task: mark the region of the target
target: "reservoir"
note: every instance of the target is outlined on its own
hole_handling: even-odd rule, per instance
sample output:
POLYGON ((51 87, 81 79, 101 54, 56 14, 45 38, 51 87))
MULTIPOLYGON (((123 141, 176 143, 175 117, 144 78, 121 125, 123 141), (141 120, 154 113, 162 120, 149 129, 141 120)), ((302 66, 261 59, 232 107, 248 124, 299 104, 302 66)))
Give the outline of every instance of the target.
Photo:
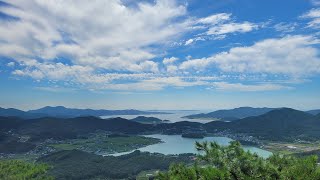
MULTIPOLYGON (((155 134, 153 135, 144 135, 147 137, 151 137, 160 139, 164 142, 160 143, 151 145, 141 148, 137 149, 143 152, 160 153, 167 155, 172 154, 194 153, 195 153, 196 155, 197 151, 195 147, 195 141, 202 142, 206 141, 210 142, 214 141, 221 145, 225 146, 229 144, 229 142, 233 140, 232 139, 225 137, 206 137, 202 139, 184 138, 180 136, 182 135, 167 135, 155 134)), ((244 149, 249 151, 253 153, 257 153, 260 156, 266 158, 273 154, 272 153, 268 151, 256 147, 250 146, 243 146, 244 149)), ((130 153, 134 151, 128 151, 130 152, 126 152, 111 154, 107 154, 109 155, 118 156, 130 153)))

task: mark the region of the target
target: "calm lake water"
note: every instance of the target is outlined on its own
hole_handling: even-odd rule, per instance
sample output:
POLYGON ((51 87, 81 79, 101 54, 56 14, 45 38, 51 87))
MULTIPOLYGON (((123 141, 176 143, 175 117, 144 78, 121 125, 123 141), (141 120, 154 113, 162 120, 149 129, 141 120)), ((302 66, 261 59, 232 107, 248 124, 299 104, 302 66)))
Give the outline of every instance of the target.
MULTIPOLYGON (((206 137, 202 139, 198 139, 184 138, 180 136, 182 135, 164 135, 157 134, 153 135, 146 135, 146 137, 151 137, 160 139, 164 142, 152 145, 137 149, 143 152, 160 153, 167 155, 170 154, 194 153, 198 153, 197 152, 195 148, 195 142, 197 141, 201 142, 208 141, 214 141, 221 145, 222 145, 226 146, 232 139, 225 137, 206 137)), ((256 153, 260 156, 265 158, 269 157, 272 153, 268 151, 256 147, 248 146, 244 146, 244 149, 256 153)), ((109 155, 118 156, 126 154, 133 152, 134 151, 118 153, 113 154, 109 154, 109 155)))
POLYGON ((154 117, 158 118, 162 120, 168 120, 171 122, 188 121, 204 123, 210 122, 211 120, 192 119, 183 118, 181 117, 193 114, 204 113, 211 112, 209 111, 180 111, 176 110, 178 111, 162 111, 164 112, 173 113, 171 114, 160 114, 142 115, 119 115, 105 116, 101 116, 101 118, 105 118, 120 117, 127 119, 132 119, 138 116, 154 117))
MULTIPOLYGON (((197 153, 195 146, 196 141, 202 142, 207 141, 214 141, 221 145, 228 145, 232 139, 225 137, 206 137, 202 139, 198 139, 184 138, 179 135, 164 135, 157 134, 153 135, 146 135, 146 137, 151 137, 160 139, 164 142, 156 144, 150 145, 136 150, 144 151, 142 152, 161 153, 166 155, 171 154, 194 153, 197 153)), ((206 113, 210 111, 167 111, 173 114, 162 114, 142 115, 147 117, 155 117, 164 120, 170 120, 170 122, 188 121, 204 123, 210 122, 210 120, 192 119, 181 118, 184 116, 201 113, 206 113)), ((248 146, 244 146, 244 149, 248 150, 257 154, 264 158, 269 157, 272 153, 268 151, 256 147, 248 146)), ((116 115, 114 116, 103 116, 100 118, 104 118, 121 117, 127 119, 132 119, 136 117, 141 115, 116 115)), ((132 150, 128 152, 110 154, 108 155, 118 156, 126 154, 133 152, 132 150)))

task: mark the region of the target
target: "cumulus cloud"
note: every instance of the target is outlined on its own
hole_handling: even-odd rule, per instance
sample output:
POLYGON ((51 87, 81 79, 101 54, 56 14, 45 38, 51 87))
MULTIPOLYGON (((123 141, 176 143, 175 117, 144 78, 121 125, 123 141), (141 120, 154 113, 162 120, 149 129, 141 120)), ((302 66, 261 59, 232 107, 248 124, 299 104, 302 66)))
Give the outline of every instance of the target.
POLYGON ((48 64, 40 63, 35 60, 30 60, 32 61, 27 61, 23 63, 28 67, 26 69, 22 70, 16 70, 12 73, 14 74, 22 76, 27 76, 31 77, 35 79, 41 79, 46 78, 56 80, 65 80, 69 79, 73 80, 76 78, 80 78, 84 76, 88 76, 94 70, 90 67, 87 67, 75 65, 71 66, 60 63, 52 64, 48 64))
POLYGON ((314 45, 319 44, 319 40, 311 36, 306 36, 299 35, 295 36, 289 36, 277 39, 269 39, 258 42, 251 46, 245 47, 235 47, 226 52, 222 52, 212 56, 204 58, 187 60, 180 64, 179 68, 183 70, 193 69, 200 70, 207 69, 211 67, 215 67, 225 72, 246 73, 258 73, 279 74, 291 76, 306 76, 320 73, 320 61, 318 49, 313 46, 314 45))
POLYGON ((164 58, 163 60, 163 64, 171 64, 180 59, 176 58, 178 57, 172 57, 168 58, 164 58))
POLYGON ((81 66, 87 66, 109 70, 146 71, 157 71, 156 64, 151 61, 157 53, 147 47, 151 45, 166 43, 175 37, 180 33, 186 31, 188 25, 187 20, 180 21, 175 19, 186 14, 186 7, 167 0, 159 0, 154 3, 147 3, 143 2, 137 3, 138 8, 132 8, 125 6, 120 0, 111 0, 107 2, 99 1, 90 2, 84 1, 63 1, 57 0, 45 2, 28 0, 23 2, 14 0, 7 2, 13 5, 1 9, 2 12, 20 20, 8 21, 1 21, 0 30, 0 54, 20 61, 27 58, 32 59, 41 59, 47 63, 53 63, 52 60, 59 61, 57 58, 62 57, 66 57, 70 59, 72 63, 81 66))
MULTIPOLYGON (((176 1, 166 0, 158 0, 152 3, 144 2, 140 2, 136 3, 136 8, 128 6, 121 1, 118 0, 86 2, 88 1, 67 1, 55 0, 46 2, 34 0, 27 0, 22 2, 17 0, 7 1, 14 6, 1 7, 1 12, 17 19, 6 21, 0 21, 0 54, 7 57, 13 58, 20 64, 26 65, 25 61, 38 60, 42 67, 51 65, 52 68, 47 69, 52 71, 54 67, 60 67, 60 63, 65 64, 60 58, 71 60, 66 67, 73 67, 92 68, 96 70, 142 72, 158 72, 158 64, 152 60, 158 55, 154 48, 148 46, 163 45, 178 38, 179 35, 202 27, 206 28, 229 21, 231 14, 223 13, 211 15, 203 18, 188 17, 186 5, 179 5, 176 1)), ((17 70, 14 74, 34 74, 36 78, 45 77, 52 77, 44 73, 51 73, 40 69, 29 70, 40 66, 33 66, 32 68, 20 69, 26 73, 21 73, 17 70)), ((188 42, 201 40, 201 36, 188 42)))
MULTIPOLYGON (((250 22, 237 22, 230 13, 223 13, 213 14, 206 17, 191 17, 187 12, 187 7, 173 0, 163 0, 135 2, 135 6, 129 6, 120 0, 94 1, 90 2, 83 0, 76 1, 62 0, 41 1, 37 0, 7 0, 12 6, 1 7, 0 12, 15 18, 13 19, 0 21, 0 55, 15 60, 6 65, 12 67, 12 75, 29 77, 38 80, 66 81, 75 84, 85 85, 89 89, 133 90, 160 90, 169 86, 180 88, 194 86, 210 86, 210 83, 218 79, 215 74, 211 73, 196 75, 199 71, 188 73, 190 69, 198 69, 206 68, 213 64, 223 72, 235 72, 254 71, 271 72, 260 67, 272 69, 272 64, 278 61, 270 61, 268 53, 273 52, 275 57, 279 60, 284 57, 286 53, 290 52, 285 62, 289 62, 290 58, 295 57, 299 61, 301 56, 306 54, 311 64, 303 65, 299 68, 309 67, 315 59, 316 50, 312 48, 310 44, 294 44, 289 46, 293 52, 287 51, 277 53, 276 49, 265 50, 274 45, 264 46, 267 42, 258 43, 251 47, 233 48, 228 52, 221 53, 209 58, 195 59, 191 58, 180 64, 177 57, 164 58, 162 62, 154 59, 162 59, 165 50, 169 45, 180 41, 180 45, 189 45, 198 41, 213 40, 225 37, 230 34, 245 33, 258 29, 260 25, 250 22), (248 57, 256 57, 257 53, 252 53, 257 49, 262 51, 261 59, 252 60, 248 57), (267 58, 267 67, 263 62, 267 58), (188 34, 187 40, 182 39, 188 34)), ((296 68, 291 65, 288 71, 297 72, 296 68)), ((314 71, 313 66, 310 72, 314 71)))
POLYGON ((176 73, 178 71, 178 67, 174 65, 168 65, 167 68, 167 72, 170 74, 176 73))

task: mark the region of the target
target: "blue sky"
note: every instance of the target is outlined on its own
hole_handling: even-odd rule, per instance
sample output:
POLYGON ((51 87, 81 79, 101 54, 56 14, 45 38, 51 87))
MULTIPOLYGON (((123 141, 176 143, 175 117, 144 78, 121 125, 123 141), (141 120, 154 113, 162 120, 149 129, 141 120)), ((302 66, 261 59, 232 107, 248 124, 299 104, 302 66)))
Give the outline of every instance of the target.
POLYGON ((173 0, 139 1, 128 0, 88 1, 53 0, 49 1, 26 0, 22 2, 18 0, 0 1, 0 106, 24 109, 32 109, 47 106, 63 105, 69 107, 119 109, 217 109, 243 106, 266 107, 291 107, 305 110, 320 108, 320 36, 320 1, 316 0, 214 0, 199 1, 193 0, 177 1, 173 0))

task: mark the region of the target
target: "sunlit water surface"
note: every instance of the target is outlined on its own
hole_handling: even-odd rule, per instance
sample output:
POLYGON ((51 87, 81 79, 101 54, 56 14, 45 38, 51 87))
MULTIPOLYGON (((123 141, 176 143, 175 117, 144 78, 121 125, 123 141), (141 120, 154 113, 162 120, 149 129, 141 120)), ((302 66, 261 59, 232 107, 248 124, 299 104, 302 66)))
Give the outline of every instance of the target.
MULTIPOLYGON (((231 140, 232 142, 232 139, 225 137, 206 137, 202 139, 183 138, 181 135, 165 135, 156 134, 152 135, 144 135, 147 137, 151 137, 160 139, 164 142, 152 145, 137 149, 143 152, 160 153, 167 155, 172 154, 194 153, 198 153, 195 147, 195 142, 197 141, 201 142, 208 141, 208 142, 212 141, 216 142, 220 145, 227 146, 231 140)), ((248 150, 253 153, 257 153, 260 156, 265 158, 269 157, 272 153, 268 151, 256 147, 250 146, 244 146, 244 150, 248 150)), ((112 154, 110 155, 117 156, 118 156, 126 154, 133 152, 134 151, 130 151, 128 152, 118 153, 112 154)))

